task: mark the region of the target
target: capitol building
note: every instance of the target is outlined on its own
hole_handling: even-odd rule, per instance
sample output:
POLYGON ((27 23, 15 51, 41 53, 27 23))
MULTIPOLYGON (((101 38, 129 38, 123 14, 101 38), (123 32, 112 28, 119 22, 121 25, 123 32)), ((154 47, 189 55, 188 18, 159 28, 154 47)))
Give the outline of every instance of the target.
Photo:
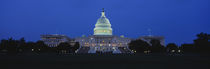
POLYGON ((114 36, 112 32, 113 32, 113 29, 111 28, 111 24, 108 18, 106 18, 104 10, 101 12, 101 16, 97 21, 95 25, 95 27, 93 31, 94 31, 94 34, 90 36, 86 37, 81 37, 75 38, 75 41, 80 43, 80 47, 77 52, 78 53, 132 53, 132 52, 128 47, 128 43, 132 40, 128 38, 126 38, 123 36, 114 36))
POLYGON ((74 38, 70 38, 65 35, 55 34, 53 34, 41 35, 41 40, 45 42, 44 43, 50 47, 56 47, 61 43, 66 42, 70 44, 70 45, 74 45, 76 43, 74 42, 79 42, 80 46, 78 50, 76 50, 76 53, 110 53, 114 54, 123 53, 132 53, 134 52, 130 50, 128 45, 131 41, 132 40, 137 40, 139 39, 145 41, 151 45, 150 41, 155 39, 160 41, 161 45, 165 46, 165 41, 164 37, 160 36, 141 36, 140 38, 134 39, 127 38, 122 35, 123 36, 119 36, 113 35, 113 30, 111 26, 111 24, 108 18, 106 18, 104 10, 101 12, 101 16, 97 21, 93 30, 94 34, 86 37, 85 36, 74 38))

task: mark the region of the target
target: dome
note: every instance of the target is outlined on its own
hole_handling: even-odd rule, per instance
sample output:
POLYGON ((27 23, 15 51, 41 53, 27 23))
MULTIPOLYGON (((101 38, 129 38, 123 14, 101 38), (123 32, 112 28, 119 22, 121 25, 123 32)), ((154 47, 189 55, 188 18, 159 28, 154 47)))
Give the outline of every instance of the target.
POLYGON ((94 31, 94 35, 112 35, 112 30, 110 22, 105 16, 105 12, 103 10, 101 13, 101 16, 97 21, 95 25, 94 31))
POLYGON ((106 17, 100 17, 97 21, 95 26, 98 27, 111 27, 111 25, 109 21, 106 17))

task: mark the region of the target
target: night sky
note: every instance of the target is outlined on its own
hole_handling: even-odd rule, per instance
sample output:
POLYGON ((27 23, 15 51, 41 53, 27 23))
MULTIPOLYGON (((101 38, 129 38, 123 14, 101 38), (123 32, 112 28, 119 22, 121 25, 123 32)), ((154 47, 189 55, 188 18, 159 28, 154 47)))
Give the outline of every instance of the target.
POLYGON ((15 39, 19 39, 24 36, 27 41, 36 41, 40 39, 40 34, 65 34, 71 38, 80 37, 83 35, 92 35, 94 26, 97 20, 101 15, 102 8, 105 8, 106 16, 110 21, 112 25, 114 35, 123 35, 130 38, 137 38, 141 36, 149 34, 148 29, 151 29, 152 35, 164 36, 166 39, 166 43, 171 43, 171 42, 179 44, 186 43, 192 43, 198 33, 203 32, 210 33, 210 0, 0 0, 0 39, 7 39, 12 36, 15 39))

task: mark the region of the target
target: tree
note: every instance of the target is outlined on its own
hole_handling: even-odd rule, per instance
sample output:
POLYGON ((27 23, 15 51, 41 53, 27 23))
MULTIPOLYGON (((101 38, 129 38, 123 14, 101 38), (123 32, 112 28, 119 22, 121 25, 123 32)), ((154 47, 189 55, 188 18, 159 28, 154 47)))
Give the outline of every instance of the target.
POLYGON ((197 52, 203 53, 207 53, 210 52, 210 35, 206 33, 201 32, 200 34, 197 34, 197 39, 194 40, 195 47, 197 52))
POLYGON ((18 41, 17 40, 13 40, 13 38, 9 38, 7 42, 6 40, 5 47, 8 52, 6 53, 11 54, 13 55, 18 53, 18 48, 17 50, 18 46, 18 41))
POLYGON ((34 48, 36 43, 32 42, 28 42, 27 41, 26 46, 24 46, 25 53, 26 52, 34 52, 34 49, 32 48, 34 48))
POLYGON ((182 44, 180 48, 184 53, 194 53, 195 51, 195 45, 193 44, 182 44))
POLYGON ((72 49, 73 52, 75 53, 75 52, 80 46, 79 42, 76 42, 72 49))
POLYGON ((7 52, 7 47, 6 49, 8 41, 9 40, 2 39, 1 42, 0 46, 0 50, 3 52, 7 52))
POLYGON ((42 41, 37 41, 35 44, 35 46, 33 48, 35 52, 39 53, 48 51, 48 46, 42 41))
POLYGON ((144 53, 142 52, 146 51, 150 50, 150 45, 146 42, 142 40, 138 39, 139 40, 134 40, 129 43, 129 48, 135 52, 138 53, 144 53))
POLYGON ((70 44, 66 42, 62 43, 61 43, 57 46, 57 50, 58 52, 64 54, 62 53, 66 54, 64 53, 70 53, 70 52, 72 48, 70 44))
POLYGON ((157 53, 161 53, 165 52, 165 47, 161 45, 159 40, 154 39, 149 42, 152 44, 151 48, 152 52, 157 53))
POLYGON ((174 52, 178 50, 178 46, 174 43, 169 43, 166 47, 167 52, 174 52))
POLYGON ((26 45, 25 39, 23 37, 19 40, 18 51, 20 52, 24 52, 24 48, 26 45))

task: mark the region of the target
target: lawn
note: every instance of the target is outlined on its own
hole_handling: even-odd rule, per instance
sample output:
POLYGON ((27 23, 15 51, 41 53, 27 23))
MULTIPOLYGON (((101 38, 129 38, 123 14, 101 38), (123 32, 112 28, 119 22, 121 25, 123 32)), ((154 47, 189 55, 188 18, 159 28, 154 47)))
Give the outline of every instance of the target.
POLYGON ((198 55, 188 55, 176 56, 156 55, 145 55, 139 54, 141 55, 35 55, 25 56, 21 55, 17 56, 18 55, 14 56, 1 55, 0 58, 0 69, 73 69, 77 68, 84 69, 210 69, 210 56, 198 55))

